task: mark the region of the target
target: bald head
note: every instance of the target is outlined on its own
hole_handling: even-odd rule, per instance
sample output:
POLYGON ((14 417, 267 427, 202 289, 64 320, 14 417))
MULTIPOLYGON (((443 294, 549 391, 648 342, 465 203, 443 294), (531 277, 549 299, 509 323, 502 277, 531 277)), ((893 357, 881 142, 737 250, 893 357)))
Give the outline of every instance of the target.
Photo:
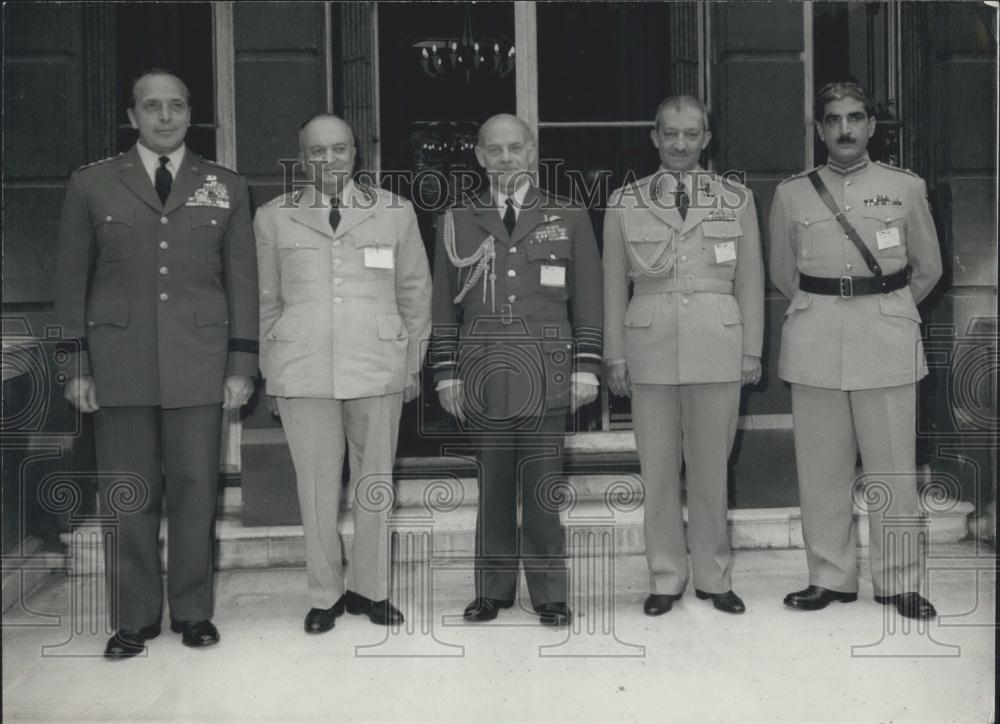
POLYGON ((502 113, 495 115, 486 120, 481 126, 478 132, 477 141, 477 145, 484 146, 484 136, 490 131, 498 128, 506 130, 518 129, 522 135, 524 142, 533 144, 534 140, 530 126, 522 119, 515 115, 502 113))
POLYGON ((337 116, 330 114, 320 114, 308 120, 300 129, 299 136, 300 159, 303 164, 312 167, 312 177, 315 185, 330 196, 338 196, 350 178, 354 168, 356 151, 353 133, 349 125, 337 116))
POLYGON ((298 138, 299 148, 304 154, 307 150, 306 141, 320 132, 333 132, 348 138, 350 145, 354 146, 354 138, 352 129, 343 119, 336 115, 323 113, 315 115, 304 122, 300 127, 298 138))
POLYGON ((491 187, 498 188, 509 195, 523 184, 529 182, 535 160, 535 143, 530 127, 521 119, 511 114, 499 114, 490 118, 480 127, 475 152, 477 159, 487 173, 491 187))

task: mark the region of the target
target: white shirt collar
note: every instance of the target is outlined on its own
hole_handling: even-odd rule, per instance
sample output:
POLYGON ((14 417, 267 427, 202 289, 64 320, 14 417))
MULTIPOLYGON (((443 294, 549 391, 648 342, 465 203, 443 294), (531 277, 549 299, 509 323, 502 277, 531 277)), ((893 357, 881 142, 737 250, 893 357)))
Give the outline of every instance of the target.
POLYGON ((688 171, 682 172, 678 172, 667 169, 661 165, 657 172, 662 191, 669 193, 675 192, 679 180, 682 180, 689 193, 693 187, 692 180, 692 174, 703 174, 704 172, 700 165, 688 171))
MULTIPOLYGON (((347 183, 346 183, 338 196, 340 200, 339 206, 342 208, 345 207, 345 199, 349 199, 353 192, 354 186, 352 179, 348 179, 347 183)), ((316 197, 320 198, 324 206, 330 206, 333 197, 322 191, 317 188, 315 190, 316 197)))
POLYGON ((151 181, 155 184, 155 174, 156 170, 159 166, 159 159, 161 155, 166 155, 169 160, 166 166, 172 177, 175 179, 180 168, 186 152, 186 145, 182 143, 178 148, 168 154, 159 154, 140 143, 137 143, 138 154, 145 170, 151 181))
POLYGON ((507 199, 510 198, 513 202, 516 219, 519 215, 521 208, 524 204, 524 200, 531 186, 531 181, 526 181, 516 188, 514 193, 509 195, 501 190, 494 188, 493 195, 497 203, 497 208, 502 218, 506 210, 507 199))

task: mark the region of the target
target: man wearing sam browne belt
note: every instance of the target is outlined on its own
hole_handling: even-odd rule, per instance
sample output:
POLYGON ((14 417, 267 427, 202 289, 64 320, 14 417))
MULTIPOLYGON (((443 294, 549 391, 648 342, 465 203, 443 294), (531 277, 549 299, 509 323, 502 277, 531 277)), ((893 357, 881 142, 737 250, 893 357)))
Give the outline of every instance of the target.
POLYGON ((487 621, 514 603, 519 563, 523 563, 532 604, 542 624, 557 626, 569 624, 564 533, 546 487, 561 475, 566 414, 596 399, 601 358, 602 293, 600 260, 587 210, 537 188, 532 179, 535 145, 530 128, 518 117, 502 114, 486 120, 479 132, 475 154, 489 177, 490 189, 448 210, 439 220, 435 257, 433 308, 434 334, 430 356, 442 407, 479 438, 481 475, 476 537, 475 599, 464 611, 466 621, 487 621), (517 509, 518 491, 522 492, 522 522, 519 531, 517 509))
POLYGON ((741 385, 759 382, 763 326, 763 278, 757 217, 752 193, 746 187, 699 168, 699 157, 711 138, 705 104, 691 96, 673 96, 660 103, 651 135, 662 165, 656 173, 618 190, 611 198, 604 228, 605 330, 609 386, 616 395, 631 396, 636 440, 645 488, 644 533, 651 592, 643 604, 645 614, 664 615, 682 595, 688 580, 688 559, 681 503, 680 470, 685 462, 691 562, 696 595, 726 613, 741 614, 746 608, 731 586, 732 555, 728 534, 727 507, 728 460, 736 435, 741 385))
POLYGON ((934 618, 936 609, 919 593, 923 551, 915 475, 915 382, 927 374, 915 303, 927 296, 942 274, 940 251, 922 179, 906 171, 870 161, 865 148, 876 127, 873 104, 859 84, 839 81, 820 89, 815 106, 816 130, 829 152, 828 164, 782 182, 776 190, 770 216, 770 269, 773 282, 790 301, 782 332, 779 375, 791 384, 794 430, 802 519, 810 586, 785 597, 785 605, 802 610, 819 610, 834 601, 851 602, 858 597, 856 538, 852 501, 857 451, 860 447, 863 469, 878 507, 869 511, 871 563, 875 600, 910 618, 934 618))

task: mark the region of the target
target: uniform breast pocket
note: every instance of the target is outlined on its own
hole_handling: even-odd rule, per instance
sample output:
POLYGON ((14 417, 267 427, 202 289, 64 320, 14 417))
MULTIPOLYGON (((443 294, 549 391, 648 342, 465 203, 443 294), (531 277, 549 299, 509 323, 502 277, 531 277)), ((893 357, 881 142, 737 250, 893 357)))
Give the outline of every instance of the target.
POLYGON ((396 252, 395 237, 389 225, 370 219, 349 234, 345 240, 351 242, 360 255, 359 274, 362 280, 378 280, 389 281, 395 279, 396 252))
POLYGON ((212 207, 190 207, 192 250, 196 259, 221 263, 221 242, 227 219, 225 210, 212 207))
POLYGON ((535 277, 534 281, 539 285, 539 289, 542 294, 563 298, 567 298, 567 287, 569 283, 569 269, 572 258, 571 243, 567 240, 556 240, 547 242, 529 243, 525 254, 531 266, 531 272, 535 277))
POLYGON ((311 239, 303 238, 281 238, 278 244, 280 263, 280 268, 282 283, 297 283, 314 281, 318 279, 323 257, 319 242, 311 239))
POLYGON ((737 256, 739 241, 742 235, 742 229, 738 221, 706 221, 702 223, 702 232, 710 262, 722 266, 736 266, 737 256))
POLYGON ((874 237, 874 246, 873 250, 877 256, 884 258, 905 258, 905 213, 903 208, 886 206, 884 207, 867 207, 862 210, 864 228, 861 235, 868 241, 869 236, 874 237))
POLYGON ((799 242, 799 252, 801 256, 809 258, 820 258, 825 254, 830 254, 829 244, 832 239, 839 239, 843 238, 843 232, 833 215, 824 209, 823 211, 809 212, 795 218, 795 234, 799 242))
POLYGON ((133 235, 133 210, 129 207, 97 207, 93 219, 99 252, 99 260, 103 262, 119 262, 131 259, 135 252, 135 243, 133 235))

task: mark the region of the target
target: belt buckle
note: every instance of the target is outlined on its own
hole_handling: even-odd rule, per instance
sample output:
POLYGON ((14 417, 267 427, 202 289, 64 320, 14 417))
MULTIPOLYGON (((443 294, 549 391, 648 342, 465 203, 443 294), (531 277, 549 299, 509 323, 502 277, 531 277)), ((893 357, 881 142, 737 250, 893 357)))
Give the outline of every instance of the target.
POLYGON ((839 296, 843 299, 848 299, 852 298, 854 294, 853 285, 853 277, 845 275, 839 278, 839 296))
POLYGON ((681 276, 681 293, 690 295, 694 293, 695 291, 694 277, 689 275, 681 276))
POLYGON ((512 309, 512 305, 508 304, 502 304, 500 308, 500 319, 501 323, 505 325, 509 325, 513 320, 512 309))

